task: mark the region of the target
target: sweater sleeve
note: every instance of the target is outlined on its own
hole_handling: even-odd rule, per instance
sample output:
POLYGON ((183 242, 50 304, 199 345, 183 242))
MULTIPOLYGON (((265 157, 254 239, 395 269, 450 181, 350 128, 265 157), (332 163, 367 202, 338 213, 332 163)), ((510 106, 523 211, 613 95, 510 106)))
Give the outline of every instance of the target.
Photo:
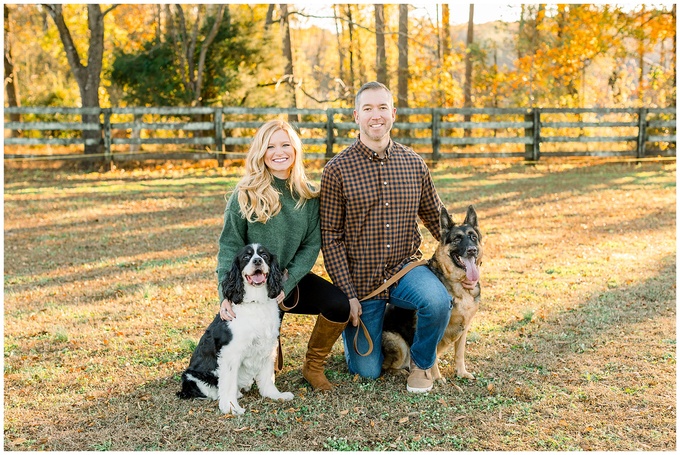
MULTIPOLYGON (((289 279, 284 283, 284 292, 287 297, 303 277, 310 272, 318 257, 321 247, 321 238, 319 218, 319 199, 315 198, 307 201, 302 211, 301 216, 307 216, 309 221, 305 235, 299 247, 290 261, 287 266, 289 279)), ((285 236, 285 233, 280 234, 285 236)))
POLYGON ((217 272, 218 296, 221 303, 223 296, 221 284, 231 268, 231 265, 239 250, 246 244, 247 232, 247 221, 241 215, 235 191, 230 197, 225 208, 223 226, 219 239, 216 274, 217 272))

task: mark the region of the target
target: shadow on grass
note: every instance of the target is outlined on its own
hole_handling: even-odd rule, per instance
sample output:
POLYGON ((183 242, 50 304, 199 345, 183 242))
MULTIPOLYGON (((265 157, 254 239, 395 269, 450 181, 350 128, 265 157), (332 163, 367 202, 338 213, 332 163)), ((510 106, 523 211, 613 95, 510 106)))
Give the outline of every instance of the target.
MULTIPOLYGON (((518 415, 526 415, 527 421, 545 417, 543 423, 574 418, 573 427, 582 427, 592 420, 631 436, 632 441, 599 441, 599 450, 649 447, 659 450, 672 449, 667 442, 654 442, 653 432, 674 432, 673 418, 666 405, 662 409, 649 397, 633 394, 625 397, 625 411, 644 405, 651 413, 668 416, 663 420, 633 421, 639 433, 632 433, 631 415, 620 421, 618 403, 599 402, 594 395, 605 392, 590 391, 590 399, 571 391, 589 383, 578 370, 591 364, 603 369, 616 367, 631 389, 629 369, 639 368, 639 362, 652 364, 663 359, 649 357, 643 345, 629 353, 631 357, 602 357, 601 350, 625 336, 639 337, 652 345, 669 343, 676 338, 673 332, 638 332, 656 318, 675 318, 675 257, 661 258, 659 273, 643 282, 594 294, 572 309, 551 315, 540 323, 512 323, 502 328, 503 335, 516 338, 507 348, 488 359, 468 359, 474 369, 483 366, 477 381, 453 380, 463 388, 459 393, 454 385, 438 385, 431 394, 417 396, 404 392, 404 376, 388 374, 375 381, 355 380, 347 372, 341 355, 330 360, 329 375, 338 386, 335 392, 324 395, 313 393, 301 379, 300 370, 302 350, 294 350, 284 371, 277 378, 278 388, 296 393, 295 401, 283 403, 262 399, 254 389, 240 400, 248 411, 246 415, 234 418, 221 415, 216 402, 197 400, 181 401, 175 397, 184 362, 172 376, 128 386, 128 393, 86 401, 70 408, 49 427, 49 441, 41 449, 55 450, 325 450, 354 444, 356 450, 429 449, 422 441, 438 441, 439 450, 495 450, 513 448, 486 441, 490 431, 506 434, 509 428, 494 420, 504 413, 522 421, 518 415), (559 389, 571 406, 555 409, 553 403, 545 403, 553 389, 559 389), (520 391, 518 381, 531 387, 520 391), (439 439, 434 438, 435 430, 444 435, 439 439)), ((517 441, 525 449, 586 449, 597 443, 586 435, 577 439, 571 436, 558 444, 553 433, 533 435, 530 441, 517 441)), ((603 389, 624 388, 620 380, 602 380, 603 389)), ((30 429, 36 439, 44 438, 41 427, 30 429)), ((668 344, 668 351, 674 351, 674 344, 668 344)), ((591 437, 597 440, 601 435, 594 433, 591 437)))

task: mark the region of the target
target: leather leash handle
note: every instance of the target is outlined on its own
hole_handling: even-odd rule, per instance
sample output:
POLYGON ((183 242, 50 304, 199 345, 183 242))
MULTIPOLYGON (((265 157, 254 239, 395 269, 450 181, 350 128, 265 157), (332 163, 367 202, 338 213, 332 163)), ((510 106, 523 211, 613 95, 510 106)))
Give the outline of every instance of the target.
POLYGON ((368 343, 368 350, 364 353, 359 352, 358 343, 359 329, 356 330, 353 342, 355 352, 359 355, 363 357, 367 356, 372 353, 373 349, 373 342, 367 329, 360 317, 359 320, 359 328, 361 328, 368 343))
MULTIPOLYGON (((421 265, 426 265, 428 261, 426 260, 420 260, 409 263, 405 266, 396 274, 386 281, 378 288, 368 295, 360 300, 360 302, 368 300, 384 291, 401 278, 407 273, 414 268, 421 265)), ((353 342, 354 348, 357 354, 363 357, 367 356, 372 353, 374 345, 369 333, 363 321, 359 317, 359 328, 361 328, 368 343, 368 348, 365 353, 361 353, 358 348, 358 342, 359 330, 356 331, 353 342)))

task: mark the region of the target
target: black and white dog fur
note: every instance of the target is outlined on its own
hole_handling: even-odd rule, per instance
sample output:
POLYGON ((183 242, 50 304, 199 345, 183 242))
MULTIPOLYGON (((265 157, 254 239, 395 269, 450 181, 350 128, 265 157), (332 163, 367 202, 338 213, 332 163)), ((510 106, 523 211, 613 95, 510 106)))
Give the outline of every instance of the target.
POLYGON ((224 298, 231 300, 236 317, 231 321, 223 321, 218 313, 201 338, 191 358, 189 368, 182 374, 182 389, 176 395, 181 398, 204 398, 219 400, 219 408, 223 413, 242 414, 246 411, 237 401, 242 395, 241 390, 248 391, 255 380, 261 396, 277 400, 290 400, 295 397, 291 392, 279 392, 274 383, 274 366, 280 325, 279 310, 276 298, 283 288, 283 275, 274 255, 260 244, 251 244, 244 247, 235 258, 230 271, 222 284, 224 298))

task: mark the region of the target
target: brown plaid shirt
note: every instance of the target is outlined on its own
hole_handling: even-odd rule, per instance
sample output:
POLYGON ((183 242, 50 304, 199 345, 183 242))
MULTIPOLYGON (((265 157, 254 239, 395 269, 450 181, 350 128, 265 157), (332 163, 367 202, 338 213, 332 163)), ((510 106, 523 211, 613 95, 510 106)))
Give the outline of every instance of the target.
MULTIPOLYGON (((351 298, 362 298, 370 293, 399 271, 406 263, 422 258, 420 248, 422 238, 417 221, 419 216, 436 240, 440 240, 439 221, 439 211, 443 205, 436 191, 428 168, 423 159, 412 150, 391 140, 384 159, 380 160, 376 154, 357 139, 353 144, 328 162, 323 171, 321 180, 320 211, 323 256, 326 269, 334 283, 351 298)), ((389 291, 385 291, 374 298, 387 298, 389 291)))

